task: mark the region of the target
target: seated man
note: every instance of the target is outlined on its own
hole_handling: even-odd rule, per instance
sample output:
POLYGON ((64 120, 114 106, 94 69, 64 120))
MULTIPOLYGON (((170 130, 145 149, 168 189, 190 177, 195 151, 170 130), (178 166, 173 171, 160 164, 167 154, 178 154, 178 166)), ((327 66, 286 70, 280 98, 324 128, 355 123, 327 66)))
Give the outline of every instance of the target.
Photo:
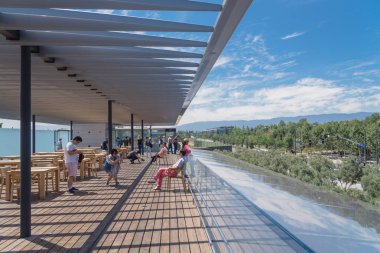
POLYGON ((180 158, 179 159, 176 163, 171 166, 167 168, 160 168, 156 174, 154 178, 156 180, 157 184, 157 186, 153 189, 156 190, 161 190, 162 182, 164 177, 166 176, 173 177, 177 176, 178 172, 179 172, 184 169, 185 163, 184 156, 186 153, 186 151, 184 150, 180 150, 179 154, 180 158))
POLYGON ((157 158, 162 158, 166 156, 167 154, 167 147, 166 142, 164 142, 162 147, 158 153, 156 155, 152 156, 151 161, 152 163, 156 161, 157 158))
POLYGON ((139 157, 139 152, 137 151, 132 151, 128 153, 126 158, 130 160, 131 164, 134 164, 134 161, 136 160, 140 161, 138 162, 141 163, 140 158, 143 162, 145 160, 139 157))

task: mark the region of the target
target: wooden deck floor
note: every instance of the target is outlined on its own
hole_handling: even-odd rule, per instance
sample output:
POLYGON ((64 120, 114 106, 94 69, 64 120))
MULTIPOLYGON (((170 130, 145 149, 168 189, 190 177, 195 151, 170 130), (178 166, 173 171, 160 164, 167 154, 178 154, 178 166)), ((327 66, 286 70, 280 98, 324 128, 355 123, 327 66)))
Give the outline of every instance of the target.
POLYGON ((148 183, 159 166, 152 165, 147 172, 129 199, 123 206, 115 219, 101 238, 94 249, 98 252, 108 252, 116 250, 123 252, 192 252, 212 252, 198 212, 193 203, 192 194, 184 192, 180 180, 172 180, 171 192, 164 191, 165 187, 163 185, 163 191, 153 191, 154 184, 148 183))
MULTIPOLYGON (((0 201, 0 252, 64 252, 93 251, 150 252, 168 250, 175 252, 211 252, 205 232, 201 225, 199 215, 190 194, 179 191, 181 185, 174 179, 171 192, 162 191, 158 192, 152 190, 153 186, 146 181, 154 174, 158 166, 154 165, 150 166, 146 173, 133 192, 127 189, 143 170, 146 164, 137 164, 131 165, 127 162, 122 164, 122 168, 119 175, 121 187, 105 186, 106 176, 104 172, 98 172, 98 177, 76 183, 75 186, 81 190, 74 195, 67 193, 51 193, 45 201, 33 201, 32 206, 32 237, 25 239, 19 239, 19 203, 4 201, 3 197, 0 201), (115 213, 115 218, 109 215, 115 213), (126 198, 128 197, 127 201, 121 201, 126 198)), ((66 183, 61 181, 61 188, 65 189, 66 183)))

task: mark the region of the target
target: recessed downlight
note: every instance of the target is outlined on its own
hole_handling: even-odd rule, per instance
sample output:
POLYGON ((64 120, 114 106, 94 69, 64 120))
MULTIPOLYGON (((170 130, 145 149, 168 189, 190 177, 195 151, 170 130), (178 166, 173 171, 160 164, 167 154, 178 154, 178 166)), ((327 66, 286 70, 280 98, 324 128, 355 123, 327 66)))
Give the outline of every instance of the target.
POLYGON ((62 67, 57 67, 57 70, 60 71, 67 71, 68 68, 64 66, 62 67))

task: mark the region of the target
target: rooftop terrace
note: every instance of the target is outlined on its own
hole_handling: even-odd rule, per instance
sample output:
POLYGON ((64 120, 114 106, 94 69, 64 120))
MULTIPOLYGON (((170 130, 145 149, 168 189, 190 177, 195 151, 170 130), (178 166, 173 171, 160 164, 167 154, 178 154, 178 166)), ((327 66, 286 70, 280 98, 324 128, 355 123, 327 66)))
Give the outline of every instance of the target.
MULTIPOLYGON (((282 230, 276 223, 231 188, 222 187, 223 181, 215 175, 210 173, 198 163, 196 167, 196 174, 204 176, 191 178, 191 192, 184 192, 180 180, 174 180, 171 191, 153 191, 153 185, 148 182, 160 166, 154 164, 150 165, 146 161, 142 164, 130 164, 124 161, 119 175, 121 187, 106 186, 106 174, 98 171, 98 176, 76 183, 80 191, 73 195, 63 192, 49 194, 45 201, 34 200, 32 204, 32 236, 24 239, 19 239, 19 203, 0 200, 0 252, 107 252, 111 251, 132 252, 268 252, 308 252, 300 243, 282 230)), ((177 157, 170 155, 169 163, 174 162, 177 157)), ((61 181, 62 189, 65 189, 66 182, 61 181)))

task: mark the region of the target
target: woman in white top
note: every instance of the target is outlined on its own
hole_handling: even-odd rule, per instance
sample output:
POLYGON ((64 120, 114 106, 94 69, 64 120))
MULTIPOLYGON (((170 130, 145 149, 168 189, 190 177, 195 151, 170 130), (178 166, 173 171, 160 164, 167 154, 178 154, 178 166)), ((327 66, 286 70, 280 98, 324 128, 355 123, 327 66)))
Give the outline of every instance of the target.
POLYGON ((167 154, 167 147, 166 142, 164 142, 162 147, 161 149, 156 155, 152 156, 152 160, 151 161, 152 163, 156 161, 157 158, 162 158, 166 156, 167 154))

